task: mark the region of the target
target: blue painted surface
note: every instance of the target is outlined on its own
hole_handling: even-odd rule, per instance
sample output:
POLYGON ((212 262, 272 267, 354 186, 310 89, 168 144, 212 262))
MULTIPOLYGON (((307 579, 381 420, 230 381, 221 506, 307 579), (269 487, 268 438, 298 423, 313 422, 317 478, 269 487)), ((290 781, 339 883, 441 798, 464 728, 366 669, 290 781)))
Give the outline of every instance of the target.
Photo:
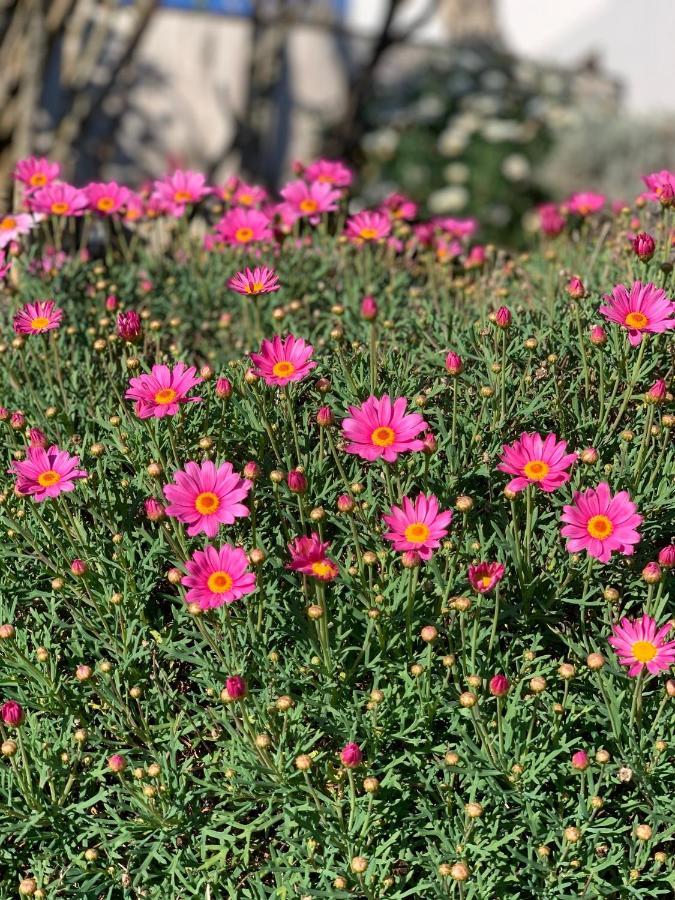
MULTIPOLYGON (((249 16, 252 12, 252 5, 251 0, 161 0, 160 5, 166 8, 170 8, 196 11, 209 12, 220 15, 233 16, 249 16)), ((337 16, 341 19, 346 13, 349 0, 331 0, 331 4, 337 16)), ((129 5, 133 0, 120 0, 121 5, 129 5)), ((312 0, 299 0, 303 3, 307 1, 311 4, 312 0)))

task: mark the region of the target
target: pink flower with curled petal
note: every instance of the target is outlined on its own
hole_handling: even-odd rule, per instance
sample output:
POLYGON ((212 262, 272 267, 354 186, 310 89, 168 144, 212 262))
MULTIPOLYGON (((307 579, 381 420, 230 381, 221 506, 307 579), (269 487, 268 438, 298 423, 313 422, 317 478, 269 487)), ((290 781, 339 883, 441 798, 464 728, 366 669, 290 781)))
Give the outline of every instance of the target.
POLYGON ((515 476, 507 485, 508 490, 516 492, 521 491, 533 484, 546 492, 554 492, 571 478, 568 470, 578 456, 574 453, 566 453, 567 442, 558 440, 556 434, 549 434, 544 438, 536 433, 522 433, 519 439, 509 445, 503 445, 498 470, 515 476))
POLYGON ((668 671, 675 661, 675 641, 665 641, 664 639, 672 627, 670 621, 658 629, 654 619, 644 614, 641 618, 632 621, 624 617, 619 624, 614 625, 608 641, 618 655, 620 664, 629 668, 628 674, 632 677, 637 677, 645 667, 652 676, 662 671, 668 671))
POLYGON ((242 501, 247 497, 252 485, 251 481, 240 477, 228 461, 217 467, 212 461, 207 460, 199 464, 192 461, 186 462, 185 469, 174 472, 174 482, 164 486, 163 491, 169 503, 165 510, 166 514, 188 525, 187 533, 191 536, 203 533, 212 538, 216 535, 221 524, 231 525, 237 518, 249 516, 249 510, 242 501))
POLYGON ((378 211, 364 211, 351 216, 347 221, 345 233, 350 240, 358 244, 374 242, 382 240, 391 234, 391 222, 388 216, 378 211))
POLYGON ((452 519, 452 511, 439 512, 438 498, 434 495, 419 494, 413 503, 407 496, 402 499, 402 507, 392 506, 389 515, 384 515, 383 519, 390 529, 383 537, 392 543, 395 551, 402 552, 412 550, 416 551, 422 559, 427 560, 431 558, 433 551, 439 547, 441 540, 448 534, 448 527, 452 519))
POLYGON ((342 421, 343 434, 348 443, 345 452, 357 455, 369 461, 381 458, 388 462, 395 462, 401 452, 424 451, 424 441, 416 436, 428 429, 428 425, 419 413, 406 413, 407 405, 407 398, 398 398, 392 401, 388 394, 379 399, 372 395, 359 407, 349 406, 349 416, 342 421))
POLYGON ((485 594, 492 590, 503 578, 505 571, 505 567, 499 563, 480 562, 476 565, 470 565, 468 568, 468 578, 471 585, 478 593, 485 594))
POLYGON ((211 193, 212 189, 206 185, 206 179, 202 173, 186 170, 177 170, 154 183, 153 197, 157 200, 164 210, 174 217, 179 217, 183 215, 187 206, 197 203, 205 196, 211 193))
POLYGON ((89 202, 89 206, 92 211, 102 215, 112 215, 119 212, 126 203, 130 193, 127 188, 119 185, 115 182, 107 183, 92 183, 88 185, 84 189, 89 202))
POLYGON ((182 579, 182 584, 188 588, 185 599, 187 603, 195 603, 203 610, 217 608, 225 604, 229 604, 253 592, 256 586, 256 575, 248 571, 248 558, 241 548, 226 544, 218 549, 209 545, 203 550, 197 550, 185 564, 187 573, 182 579))
POLYGON ((316 182, 335 186, 336 187, 348 187, 351 183, 353 179, 352 172, 343 163, 336 161, 321 159, 310 164, 302 173, 304 178, 309 182, 316 182))
POLYGON ((85 192, 67 183, 54 183, 38 189, 27 198, 27 203, 33 211, 59 217, 73 216, 78 217, 85 213, 89 205, 89 201, 85 192))
POLYGON ((256 243, 273 240, 273 233, 270 226, 270 218, 260 210, 238 207, 227 211, 215 227, 216 238, 231 246, 245 246, 256 243))
POLYGON ((613 496, 607 483, 602 481, 595 489, 591 488, 583 492, 575 492, 572 504, 564 506, 562 520, 566 524, 561 530, 561 535, 567 538, 567 548, 570 554, 585 550, 592 556, 605 563, 609 561, 614 550, 624 555, 632 555, 636 544, 641 540, 637 529, 643 519, 636 511, 636 505, 631 501, 627 492, 622 491, 613 496))
POLYGON ((251 360, 255 365, 254 372, 258 377, 262 377, 269 386, 277 386, 282 387, 292 382, 302 381, 317 364, 310 359, 314 348, 301 339, 290 335, 283 340, 277 335, 271 340, 263 339, 259 352, 250 354, 251 360))
POLYGON ((150 373, 131 378, 124 398, 136 401, 135 409, 138 416, 143 419, 153 417, 160 418, 177 413, 181 404, 201 401, 202 397, 187 397, 187 393, 204 379, 196 376, 196 367, 187 367, 181 361, 171 369, 165 365, 154 365, 150 373))
POLYGON ((256 267, 252 270, 249 268, 239 272, 228 281, 228 286, 233 290, 241 294, 250 295, 258 295, 278 291, 280 288, 279 279, 274 269, 264 266, 262 267, 256 267))
POLYGON ((319 223, 322 214, 335 211, 339 200, 341 196, 341 192, 332 188, 329 184, 316 181, 308 185, 304 180, 297 180, 286 185, 280 192, 285 202, 282 214, 285 221, 291 223, 300 218, 306 218, 313 224, 319 223))
POLYGON ((52 300, 37 301, 27 304, 15 314, 13 323, 14 331, 18 334, 37 334, 56 329, 60 326, 63 314, 62 309, 58 308, 52 300))
POLYGON ((651 283, 644 284, 639 281, 635 281, 629 291, 624 285, 616 285, 610 295, 603 295, 608 305, 599 307, 599 312, 609 320, 628 330, 628 338, 632 346, 639 346, 645 333, 661 333, 675 326, 675 302, 669 299, 664 290, 651 283))
POLYGON ((309 536, 299 536, 288 544, 288 548, 291 555, 291 562, 287 564, 287 568, 315 578, 321 581, 332 581, 339 573, 337 565, 326 555, 331 542, 324 542, 318 533, 314 532, 309 536))
POLYGON ((48 185, 57 179, 60 173, 60 167, 58 163, 50 161, 43 157, 30 157, 17 162, 14 171, 14 178, 24 184, 28 193, 32 192, 39 188, 44 187, 48 185))
POLYGON ((57 496, 63 492, 72 492, 75 487, 75 479, 87 478, 87 471, 79 468, 80 460, 78 456, 72 456, 54 445, 46 449, 41 446, 28 446, 25 460, 13 462, 10 471, 17 475, 16 492, 22 495, 30 495, 38 503, 57 496))

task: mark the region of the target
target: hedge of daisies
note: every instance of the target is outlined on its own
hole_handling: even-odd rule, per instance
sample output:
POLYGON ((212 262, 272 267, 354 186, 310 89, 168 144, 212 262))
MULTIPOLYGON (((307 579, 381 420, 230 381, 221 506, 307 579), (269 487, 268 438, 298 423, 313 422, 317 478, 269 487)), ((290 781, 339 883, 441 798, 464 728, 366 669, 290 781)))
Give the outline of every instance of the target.
POLYGON ((1 218, 2 274, 0 414, 4 459, 0 481, 0 880, 2 897, 481 898, 671 897, 673 892, 675 640, 671 635, 675 521, 671 225, 675 174, 653 172, 632 208, 609 209, 604 197, 588 191, 541 210, 538 245, 520 257, 477 242, 479 223, 454 219, 418 220, 414 203, 395 194, 378 209, 355 211, 348 205, 349 169, 328 160, 299 168, 278 199, 236 179, 215 187, 197 173, 179 171, 135 191, 114 183, 76 187, 60 180, 58 165, 33 157, 16 164, 17 210, 1 218))

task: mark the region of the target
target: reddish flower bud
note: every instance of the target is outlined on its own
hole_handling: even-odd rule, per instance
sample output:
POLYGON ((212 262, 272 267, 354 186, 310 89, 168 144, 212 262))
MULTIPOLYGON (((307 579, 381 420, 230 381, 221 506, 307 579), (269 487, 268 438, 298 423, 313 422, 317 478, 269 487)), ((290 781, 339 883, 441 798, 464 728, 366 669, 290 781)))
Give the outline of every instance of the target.
POLYGON ((307 480, 304 474, 297 470, 292 470, 287 475, 287 484, 291 492, 298 494, 302 494, 306 492, 307 488, 307 480))
POLYGON ((670 182, 666 182, 659 188, 659 201, 663 207, 668 207, 672 206, 675 199, 675 190, 670 182))
POLYGON ((226 377, 221 377, 216 380, 215 391, 216 396, 221 399, 228 399, 232 393, 232 384, 226 377))
POLYGON ((665 400, 667 392, 667 388, 665 380, 659 379, 652 385, 645 395, 645 402, 660 405, 665 400))
POLYGON ((499 697, 505 696, 510 691, 510 683, 506 676, 502 674, 497 674, 490 679, 489 686, 490 693, 494 696, 499 697))
POLYGON ((401 555, 401 563, 404 568, 414 568, 420 565, 421 559, 420 555, 417 551, 411 550, 406 550, 401 555))
POLYGON ((0 640, 9 640, 15 638, 15 629, 13 625, 8 623, 0 625, 0 640))
POLYGON ((25 718, 24 710, 18 702, 10 700, 4 703, 0 709, 0 716, 4 724, 11 727, 17 727, 21 725, 25 718))
POLYGON ((10 425, 12 429, 16 430, 20 430, 24 428, 26 424, 26 420, 25 416, 22 412, 18 411, 11 414, 10 421, 10 425))
POLYGON ((154 498, 147 498, 144 503, 145 514, 149 521, 154 522, 161 522, 165 517, 165 508, 163 504, 154 498))
POLYGON ((499 328, 508 329, 512 322, 512 316, 508 307, 502 306, 497 311, 495 315, 495 323, 499 328))
POLYGON ((645 232, 639 232, 634 238, 632 242, 633 249, 637 257, 643 262, 648 262, 653 257, 655 250, 655 242, 653 237, 649 234, 645 232))
POLYGON ((463 370, 463 362, 460 356, 456 353, 451 351, 448 354, 445 361, 445 366, 448 373, 453 376, 459 375, 463 370))
POLYGON ((258 463, 254 461, 248 461, 243 468, 243 477, 251 481, 256 481, 260 477, 261 473, 261 469, 258 463))
POLYGON ((340 753, 340 759, 343 765, 347 768, 356 768, 361 764, 363 757, 362 752, 358 744, 351 742, 344 746, 340 753))
POLYGON ((579 750, 572 755, 571 762, 572 767, 577 770, 582 771, 588 768, 589 764, 590 764, 587 752, 583 750, 579 750))
POLYGON ((593 447, 589 447, 583 449, 580 454, 580 458, 583 463, 588 464, 592 464, 596 463, 599 457, 598 451, 593 447))
POLYGON ((115 773, 121 773, 126 769, 127 763, 125 758, 120 754, 114 754, 107 760, 108 768, 115 773))
POLYGON ((642 577, 647 584, 656 584, 660 582, 663 574, 660 566, 657 562, 649 561, 642 570, 642 577))
POLYGON ((669 569, 675 567, 675 544, 671 544, 659 550, 658 559, 659 564, 664 568, 669 569))
POLYGON ((583 299, 586 295, 586 290, 582 281, 579 277, 575 276, 568 281, 566 289, 570 298, 576 300, 583 299))
POLYGON ((432 432, 427 432, 423 437, 423 445, 424 443, 423 451, 426 455, 431 456, 436 452, 437 448, 437 442, 435 437, 432 432))
POLYGON ((317 424, 321 427, 327 427, 333 424, 335 418, 329 406, 323 406, 318 411, 316 417, 317 424))
POLYGON ((239 700, 245 698, 248 691, 247 684, 244 678, 240 676, 229 676, 226 680, 226 688, 227 694, 231 700, 239 700))
POLYGON ((78 558, 73 560, 71 564, 70 569, 71 573, 76 577, 81 577, 85 575, 88 570, 87 564, 82 560, 78 558))
POLYGON ((42 430, 38 428, 31 428, 29 432, 29 442, 31 447, 38 447, 45 448, 49 445, 46 436, 42 430))
POLYGON ((117 335, 123 340, 129 343, 136 343, 140 338, 142 334, 142 323, 139 315, 134 309, 127 312, 119 313, 117 319, 117 335))
POLYGON ((665 689, 668 696, 672 698, 675 697, 675 679, 668 679, 665 685, 665 689))
POLYGON ((594 345, 599 346, 603 346, 607 341, 607 335, 605 330, 601 325, 597 325, 592 327, 590 333, 590 340, 594 345))
POLYGON ((117 297, 114 295, 110 295, 106 297, 105 303, 105 307, 107 311, 112 311, 116 310, 119 304, 117 297))
POLYGON ((343 494, 338 497, 337 503, 337 507, 340 512, 345 513, 351 513, 355 506, 355 501, 348 494, 343 494))
POLYGON ((368 321, 373 321, 377 318, 378 312, 378 306, 375 300, 372 296, 367 296, 362 299, 360 309, 362 318, 368 321))

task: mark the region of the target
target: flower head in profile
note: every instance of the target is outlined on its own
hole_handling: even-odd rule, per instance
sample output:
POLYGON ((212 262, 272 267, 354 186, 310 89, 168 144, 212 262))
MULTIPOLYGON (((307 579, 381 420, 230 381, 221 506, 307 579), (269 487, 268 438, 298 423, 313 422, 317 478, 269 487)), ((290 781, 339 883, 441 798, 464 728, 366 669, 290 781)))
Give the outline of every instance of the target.
POLYGON ((253 244, 273 240, 273 233, 270 226, 270 218, 260 210, 237 207, 228 211, 216 225, 215 230, 217 238, 229 245, 243 247, 253 244))
POLYGON ((554 237, 561 233, 565 227, 566 221, 556 204, 546 203, 539 206, 537 210, 538 219, 540 231, 547 237, 554 237))
POLYGON ((365 211, 356 214, 348 219, 345 231, 347 238, 358 244, 374 242, 382 240, 391 234, 391 222, 388 216, 378 211, 365 211))
POLYGON ((498 470, 515 476, 506 487, 511 491, 518 492, 533 484, 546 492, 553 492, 570 479, 569 469, 576 459, 576 453, 566 453, 567 442, 558 440, 556 434, 548 434, 544 439, 538 433, 522 433, 519 439, 509 445, 503 445, 498 470))
POLYGON ((126 203, 129 193, 128 189, 119 185, 115 182, 107 183, 91 183, 84 189, 89 201, 89 206, 92 211, 102 215, 112 215, 119 212, 126 203))
POLYGON ((428 429, 428 425, 419 413, 406 413, 407 405, 407 398, 398 398, 392 401, 388 394, 379 399, 374 396, 369 397, 361 407, 349 407, 349 416, 342 421, 342 428, 344 436, 348 442, 346 452, 357 455, 369 461, 381 458, 388 462, 395 462, 400 453, 424 450, 424 441, 416 436, 428 429))
POLYGON ((31 157, 17 161, 14 171, 14 178, 24 184, 28 193, 32 192, 39 188, 47 186, 57 179, 60 173, 60 167, 58 163, 52 162, 43 157, 31 157))
POLYGON ((228 461, 217 467, 212 461, 207 460, 199 464, 192 461, 186 463, 185 469, 174 472, 174 482, 164 486, 163 491, 169 503, 165 510, 166 514, 188 525, 187 533, 191 536, 204 533, 211 538, 215 536, 221 524, 231 525, 237 518, 249 516, 249 511, 243 502, 251 489, 251 482, 239 476, 228 461))
POLYGON ((36 334, 59 328, 64 313, 60 308, 56 307, 54 301, 50 300, 38 301, 27 304, 15 314, 13 323, 14 331, 18 334, 36 334))
POLYGON ((439 547, 441 540, 448 534, 448 527, 452 519, 452 511, 439 512, 438 500, 435 495, 419 494, 413 503, 407 496, 403 498, 401 507, 393 506, 389 514, 382 517, 390 529, 383 537, 392 543, 395 551, 402 552, 415 550, 424 561, 430 559, 433 551, 439 547))
POLYGON ((249 268, 239 272, 228 281, 228 286, 233 290, 241 294, 250 295, 257 295, 274 292, 280 289, 279 279, 274 269, 263 266, 264 267, 256 267, 252 270, 249 268))
POLYGON ((87 195, 84 191, 66 183, 58 182, 38 189, 29 198, 29 204, 31 209, 38 212, 59 217, 73 216, 78 217, 85 213, 89 205, 89 201, 87 195))
POLYGON ((179 362, 171 369, 165 365, 154 365, 150 373, 131 378, 124 398, 136 401, 135 409, 138 416, 143 419, 152 417, 161 418, 168 415, 174 415, 178 412, 180 404, 201 401, 202 397, 187 397, 188 392, 204 380, 196 375, 196 369, 179 362))
POLYGON ((280 192, 285 202, 282 211, 284 219, 291 223, 300 218, 306 218, 313 224, 319 222, 322 214, 335 211, 337 207, 337 203, 341 196, 341 192, 332 188, 330 184, 318 181, 308 184, 302 180, 296 180, 286 185, 280 192))
POLYGON ((75 487, 75 480, 87 477, 87 472, 79 467, 80 461, 78 456, 72 456, 54 445, 46 449, 41 446, 31 446, 27 448, 25 460, 12 462, 11 471, 17 475, 16 489, 19 494, 32 496, 36 502, 42 502, 49 498, 53 498, 64 492, 72 492, 75 487))
POLYGON ((450 236, 458 239, 471 237, 476 231, 478 227, 478 221, 472 218, 460 219, 449 217, 435 219, 435 224, 444 232, 450 236))
POLYGON ((628 291, 624 285, 616 285, 610 294, 603 296, 608 305, 600 307, 599 312, 609 320, 628 330, 628 338, 632 346, 639 345, 645 333, 661 333, 675 326, 675 303, 667 297, 666 292, 652 283, 643 284, 636 280, 628 291))
POLYGON ((644 614, 641 618, 633 620, 624 617, 619 624, 614 625, 608 641, 618 655, 620 664, 629 668, 628 674, 632 677, 639 675, 645 667, 650 674, 656 674, 662 671, 667 671, 675 662, 675 641, 665 641, 666 636, 672 627, 670 621, 658 629, 654 619, 644 614))
POLYGON ((338 576, 338 566, 326 555, 331 543, 322 541, 318 533, 314 532, 309 536, 299 536, 289 543, 288 547, 291 557, 291 562, 287 564, 287 568, 315 578, 321 581, 329 581, 338 576))
POLYGON ((211 188, 207 187, 205 177, 202 173, 186 170, 177 170, 154 183, 153 197, 157 199, 162 207, 171 215, 177 217, 183 216, 186 206, 197 203, 205 196, 211 193, 211 188))
POLYGON ((660 171, 651 173, 641 177, 648 190, 646 194, 647 199, 657 201, 661 201, 662 197, 666 197, 670 203, 675 194, 675 173, 665 169, 660 171))
POLYGON ((187 603, 196 603, 203 611, 231 603, 255 591, 256 576, 248 570, 248 558, 241 548, 226 544, 218 549, 209 545, 203 550, 197 550, 185 564, 187 573, 182 579, 182 584, 188 588, 185 599, 187 603))
POLYGON ((0 218, 0 248, 6 247, 10 242, 14 241, 22 235, 29 233, 36 224, 35 218, 31 215, 23 213, 10 213, 0 218))
POLYGON ((409 221, 416 218, 418 209, 417 204, 409 198, 402 194, 398 193, 392 193, 385 198, 382 205, 389 213, 392 218, 396 220, 409 221))
POLYGON ((468 568, 468 578, 471 585, 478 593, 485 594, 493 590, 502 579, 505 572, 505 567, 499 563, 480 562, 476 565, 470 565, 468 568))
POLYGON ((283 340, 277 335, 272 340, 264 339, 259 352, 250 354, 251 359, 255 366, 254 373, 258 376, 263 378, 268 385, 282 387, 290 383, 303 380, 317 364, 310 359, 314 348, 302 339, 289 335, 283 340))
POLYGON ((331 185, 337 187, 348 187, 351 183, 353 178, 352 173, 343 163, 336 161, 321 159, 307 166, 303 173, 303 177, 309 182, 316 182, 331 185))
POLYGON ((632 555, 636 544, 641 540, 637 529, 643 519, 636 511, 636 506, 624 490, 613 496, 607 483, 602 482, 595 489, 590 488, 582 492, 575 492, 572 504, 564 506, 562 521, 567 524, 561 529, 561 534, 567 538, 567 550, 573 554, 585 549, 590 555, 605 563, 609 561, 614 550, 624 555, 632 555))
POLYGON ((600 211, 605 206, 606 198, 603 194, 587 191, 585 192, 574 193, 566 203, 566 208, 571 212, 582 217, 585 217, 600 211))

